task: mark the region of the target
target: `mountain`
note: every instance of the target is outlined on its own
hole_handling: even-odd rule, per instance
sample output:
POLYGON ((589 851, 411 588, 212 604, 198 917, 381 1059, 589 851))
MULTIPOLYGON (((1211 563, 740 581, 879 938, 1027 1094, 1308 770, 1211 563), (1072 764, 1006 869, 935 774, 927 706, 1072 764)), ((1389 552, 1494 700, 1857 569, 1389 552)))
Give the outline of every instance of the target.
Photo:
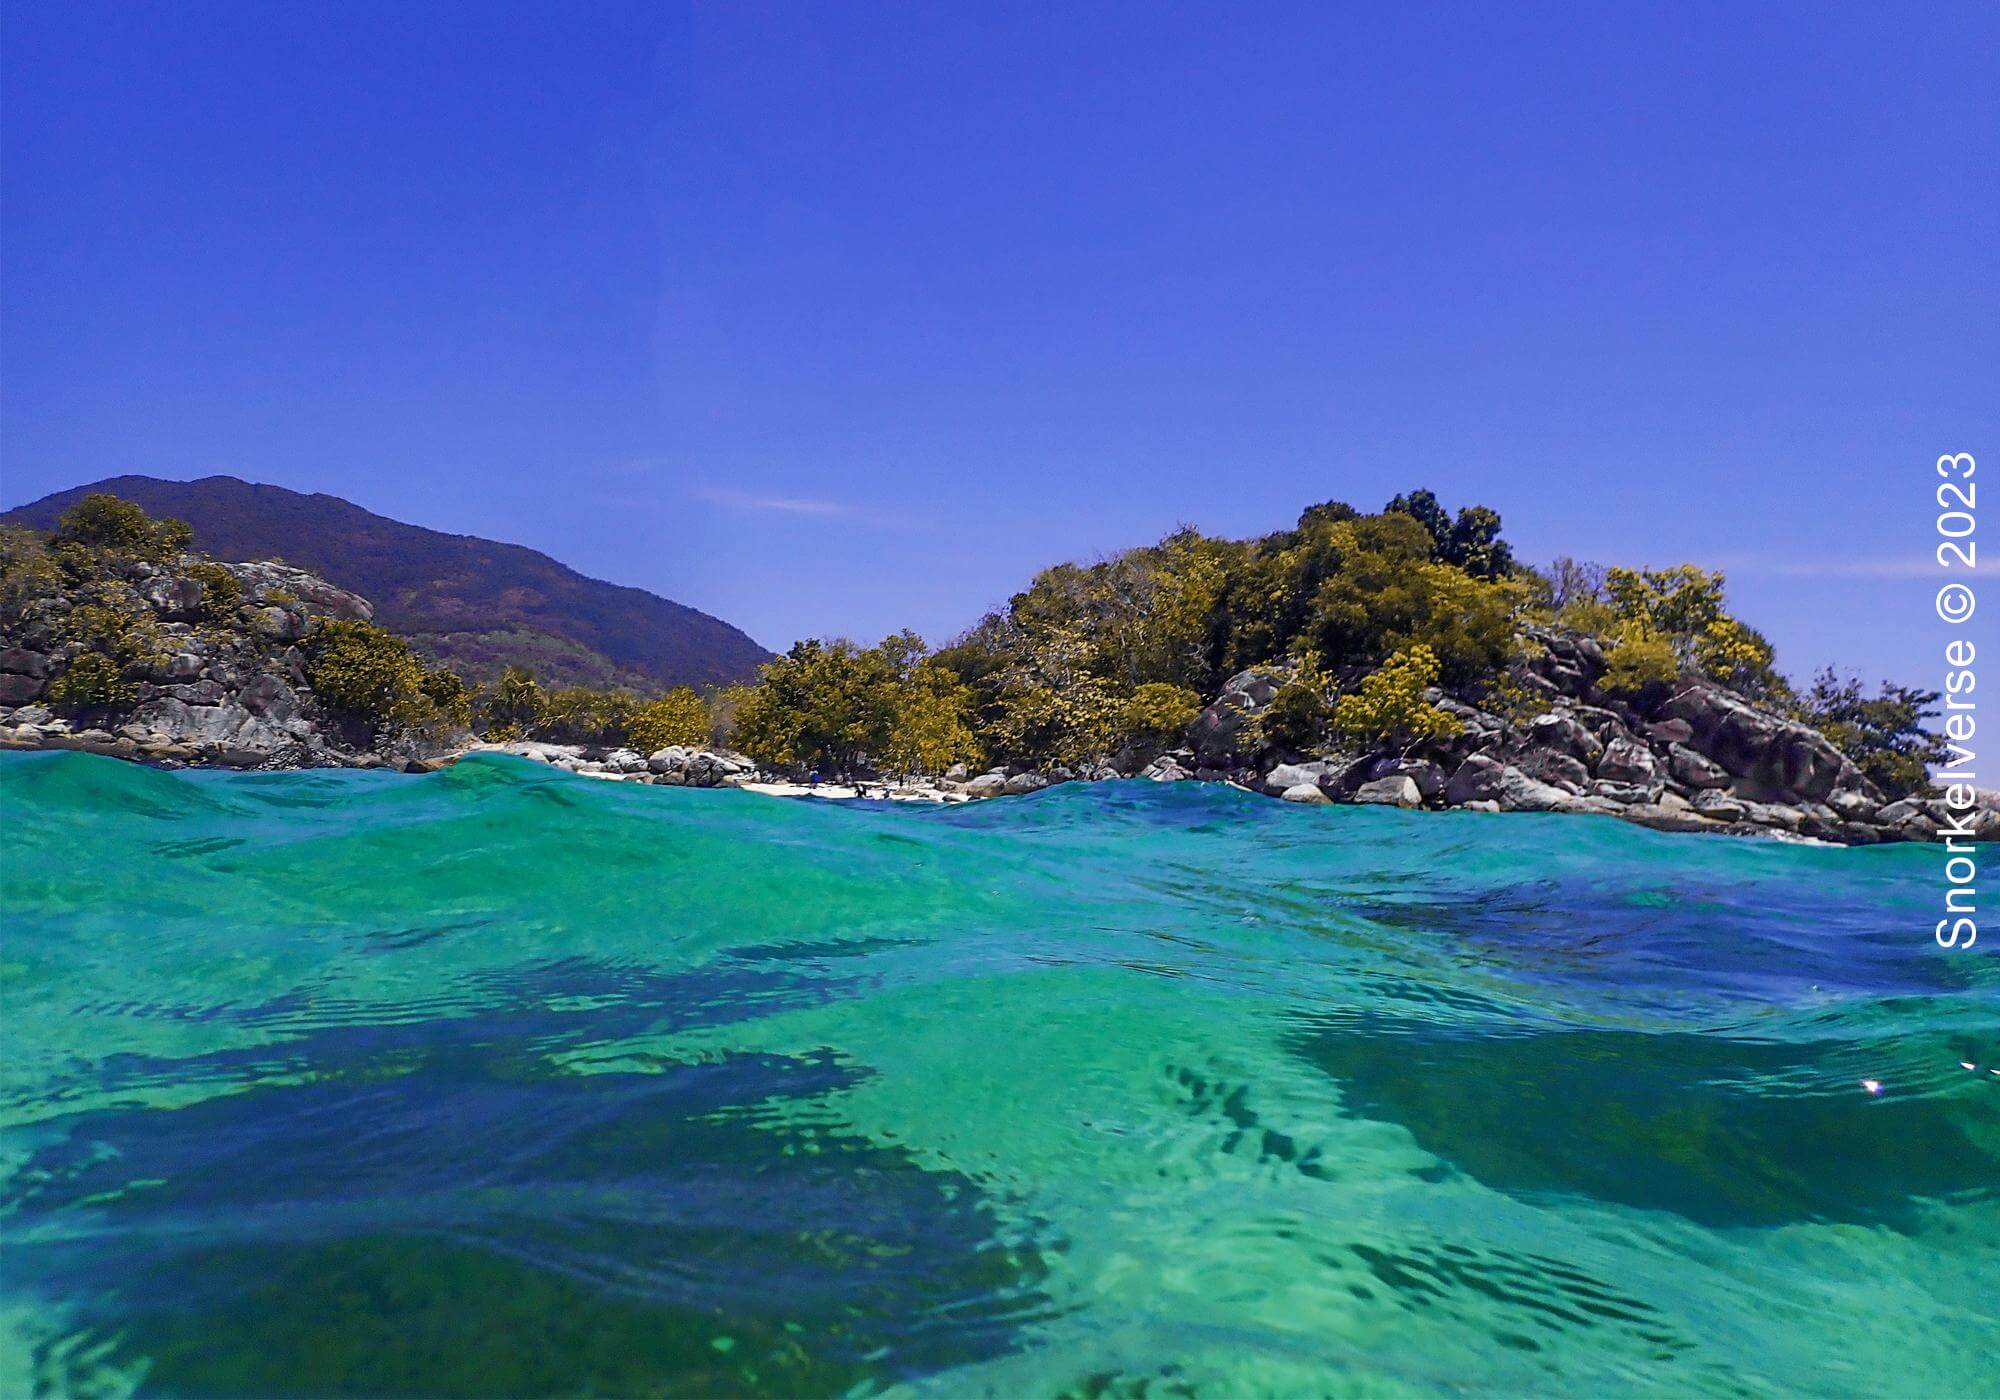
POLYGON ((309 570, 374 602, 377 621, 474 680, 488 680, 509 664, 528 665, 545 684, 628 685, 646 692, 677 684, 701 686, 747 680, 771 655, 742 631, 714 617, 640 589, 593 580, 532 549, 471 536, 446 534, 377 515, 341 498, 214 476, 184 483, 135 475, 110 478, 54 494, 0 515, 0 519, 50 530, 64 511, 89 492, 106 492, 133 502, 155 516, 175 516, 194 526, 197 548, 223 561, 276 559, 309 570))

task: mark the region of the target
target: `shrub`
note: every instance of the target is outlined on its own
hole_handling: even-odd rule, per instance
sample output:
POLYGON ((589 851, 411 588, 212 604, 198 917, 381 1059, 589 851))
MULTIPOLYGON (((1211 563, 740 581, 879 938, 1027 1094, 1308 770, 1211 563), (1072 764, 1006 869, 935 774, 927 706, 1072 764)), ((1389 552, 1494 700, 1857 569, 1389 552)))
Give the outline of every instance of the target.
POLYGON ((61 616, 58 631, 65 640, 79 644, 87 651, 102 654, 122 667, 155 665, 164 655, 165 639, 153 614, 128 588, 93 589, 94 601, 75 603, 61 616))
MULTIPOLYGON (((547 693, 537 718, 528 721, 537 731, 555 742, 585 744, 621 745, 627 742, 629 723, 639 708, 639 701, 627 694, 581 686, 568 686, 547 693)), ((532 710, 532 703, 523 695, 521 701, 524 710, 532 710)))
POLYGON ((1186 687, 1164 683, 1147 683, 1136 688, 1120 709, 1118 723, 1120 733, 1128 743, 1156 751, 1175 747, 1185 738, 1188 728, 1202 711, 1200 696, 1186 687))
POLYGON ((403 639, 361 620, 324 620, 315 625, 302 641, 308 682, 321 703, 378 727, 418 725, 432 718, 432 704, 425 691, 426 673, 403 639))
POLYGON ((431 708, 430 723, 439 729, 464 730, 471 724, 471 693, 464 680, 449 668, 437 667, 425 672, 419 687, 431 708))
POLYGON ((187 550, 193 542, 193 531, 185 522, 171 518, 155 521, 141 507, 106 493, 89 493, 61 516, 55 535, 57 543, 93 547, 153 560, 164 559, 187 550))
POLYGON ((930 658, 914 664, 897 694, 885 755, 902 772, 939 772, 960 761, 975 762, 983 755, 971 725, 973 695, 955 672, 930 658))
POLYGON ((49 700, 58 707, 71 710, 99 708, 123 708, 135 702, 138 694, 136 685, 123 678, 118 663, 110 657, 98 652, 87 652, 77 656, 51 685, 48 692, 49 700))
POLYGON ((703 747, 710 743, 711 721, 707 707, 697 693, 689 687, 682 686, 639 708, 626 724, 627 741, 632 748, 644 753, 651 753, 670 746, 703 747))
POLYGON ((204 561, 188 565, 186 574, 202 586, 201 615, 207 620, 219 622, 232 618, 244 599, 241 582, 233 572, 221 564, 204 561))
POLYGON ((33 605, 56 597, 62 588, 62 573, 54 558, 50 555, 43 535, 19 526, 0 525, 0 620, 10 621, 20 618, 33 605))
POLYGON ((1309 752, 1319 745, 1332 712, 1323 693, 1315 687, 1292 680, 1280 686, 1270 705, 1260 717, 1263 738, 1267 744, 1296 752, 1309 752))
POLYGON ((1343 736, 1364 743, 1395 743, 1456 736, 1463 728, 1456 719, 1425 699, 1425 691, 1436 682, 1439 668, 1436 656, 1421 644, 1396 653, 1387 663, 1364 679, 1358 692, 1342 697, 1334 708, 1333 723, 1343 736))
POLYGON ((1674 646, 1670 642, 1639 627, 1628 625, 1624 634, 1608 652, 1606 670, 1598 686, 1607 693, 1629 695, 1636 694, 1650 686, 1675 682, 1681 672, 1680 660, 1674 646))
POLYGON ((487 729, 488 737, 502 742, 533 733, 545 718, 547 698, 531 673, 522 667, 509 666, 492 688, 481 696, 478 709, 487 729))

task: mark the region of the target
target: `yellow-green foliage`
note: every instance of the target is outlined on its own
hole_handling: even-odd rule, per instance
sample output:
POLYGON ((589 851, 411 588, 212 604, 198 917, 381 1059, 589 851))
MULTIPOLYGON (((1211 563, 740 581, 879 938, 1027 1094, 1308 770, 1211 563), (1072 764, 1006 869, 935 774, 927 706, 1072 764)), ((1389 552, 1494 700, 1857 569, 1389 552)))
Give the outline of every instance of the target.
POLYGON ((885 755, 889 763, 900 772, 938 773, 958 762, 977 762, 982 754, 971 727, 972 693, 953 672, 929 657, 910 667, 896 699, 885 755))
POLYGON ((1396 653, 1378 670, 1365 677, 1358 692, 1342 697, 1334 708, 1333 725, 1344 737, 1363 743, 1395 743, 1456 736, 1463 728, 1457 720, 1424 698, 1425 690, 1436 683, 1440 664, 1428 647, 1417 645, 1396 653))
POLYGON ((871 763, 909 771, 934 771, 980 754, 971 728, 971 692, 951 669, 926 656, 923 641, 906 631, 867 649, 848 641, 804 640, 761 670, 758 684, 720 696, 734 745, 761 763, 781 768, 813 768, 845 773, 871 763))
POLYGON ((1317 746, 1333 710, 1329 700, 1331 684, 1316 653, 1307 651, 1294 667, 1292 675, 1277 691, 1270 705, 1258 718, 1262 738, 1266 743, 1294 751, 1305 751, 1317 746))
POLYGON ((1661 570, 1634 570, 1616 567, 1603 571, 1601 592, 1579 591, 1561 615, 1561 620, 1607 637, 1614 643, 1607 657, 1610 667, 1602 683, 1612 693, 1633 693, 1647 686, 1671 682, 1690 667, 1758 696, 1783 698, 1790 690, 1773 669, 1773 650, 1763 635, 1726 613, 1724 575, 1687 564, 1661 570))
POLYGON ((86 596, 94 600, 75 603, 61 617, 57 632, 63 640, 80 645, 84 650, 106 656, 120 667, 156 665, 164 656, 165 638, 152 611, 128 588, 109 584, 92 588, 86 596))
POLYGON ((547 692, 537 710, 530 698, 520 704, 532 728, 543 737, 559 743, 625 745, 629 726, 641 703, 629 694, 573 685, 547 692))
POLYGON ((59 545, 86 546, 151 560, 163 560, 191 547, 194 532, 186 523, 172 518, 154 521, 141 507, 106 493, 90 493, 61 516, 54 538, 59 545))
POLYGON ((327 620, 317 623, 302 641, 308 682, 321 703, 365 721, 375 728, 439 726, 444 721, 429 689, 449 694, 448 684, 433 679, 402 639, 362 620, 327 620))
POLYGON ((1607 669, 1599 683, 1602 689, 1613 694, 1635 694, 1650 686, 1674 682, 1681 672, 1680 658, 1671 641, 1650 632, 1641 624, 1627 623, 1622 625, 1614 645, 1607 651, 1607 669))
POLYGON ((1168 749, 1180 744, 1203 706, 1199 694, 1185 687, 1161 682, 1151 682, 1138 686, 1122 705, 1118 722, 1119 735, 1124 740, 1150 750, 1168 749))
POLYGON ((97 652, 86 652, 76 657, 62 674, 51 683, 48 693, 50 701, 59 708, 74 710, 97 708, 123 708, 137 700, 137 686, 123 678, 118 663, 108 656, 97 652))
POLYGON ((12 525, 0 525, 0 622, 22 617, 31 605, 53 598, 62 589, 62 571, 48 550, 45 538, 38 532, 12 525))
POLYGON ((447 730, 463 730, 471 724, 471 692, 463 679, 448 668, 437 667, 425 671, 420 687, 431 708, 431 723, 435 728, 447 730))
POLYGON ((185 572, 203 587, 200 607, 201 615, 207 620, 221 622, 233 617, 242 601, 243 593, 241 582, 232 571, 220 564, 204 561, 189 565, 185 572))
POLYGON ((1724 616, 1709 622, 1694 643, 1694 660, 1708 674, 1757 693, 1767 689, 1772 678, 1773 647, 1759 632, 1731 617, 1724 616))
POLYGON ((627 743, 641 753, 651 753, 670 746, 703 747, 710 743, 711 723, 708 707, 691 687, 681 686, 671 690, 664 696, 638 708, 626 723, 627 743))
POLYGON ((1020 653, 998 701, 998 713, 991 727, 991 747, 1002 755, 1034 761, 1048 760, 1072 766, 1086 764, 1115 750, 1122 699, 1118 686, 1103 673, 1101 652, 1085 628, 1073 622, 1040 625, 1023 640, 1020 653))
POLYGON ((522 667, 513 666, 507 668, 491 689, 481 694, 476 707, 490 739, 503 742, 534 733, 543 722, 546 713, 547 697, 531 673, 522 667))
POLYGON ((825 768, 846 773, 886 751, 896 706, 897 673, 887 645, 864 649, 844 639, 827 642, 815 639, 796 643, 787 653, 761 668, 759 683, 743 699, 736 712, 735 744, 761 763, 779 767, 825 768))

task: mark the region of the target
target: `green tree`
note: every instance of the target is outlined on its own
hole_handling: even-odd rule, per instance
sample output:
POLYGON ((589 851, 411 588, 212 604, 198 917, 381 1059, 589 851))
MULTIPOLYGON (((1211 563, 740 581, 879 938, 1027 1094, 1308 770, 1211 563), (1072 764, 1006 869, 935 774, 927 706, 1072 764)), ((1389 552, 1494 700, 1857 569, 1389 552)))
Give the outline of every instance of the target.
POLYGON ((141 507, 106 493, 89 493, 60 517, 54 537, 57 544, 97 548, 153 560, 165 559, 190 548, 194 532, 185 522, 171 518, 155 521, 141 507))
POLYGON ((461 731, 469 728, 472 719, 471 692, 465 681, 456 672, 444 667, 436 667, 425 671, 419 687, 430 708, 429 720, 438 730, 461 731))
POLYGON ((1798 714, 1821 731, 1891 798, 1928 794, 1933 788, 1928 769, 1949 757, 1943 738, 1927 723, 1938 715, 1939 693, 1883 682, 1875 696, 1866 696, 1857 677, 1843 680, 1830 666, 1821 671, 1796 706, 1798 714))
POLYGON ((958 762, 977 762, 981 757, 980 745, 972 729, 973 693, 953 672, 932 658, 924 658, 911 667, 898 692, 886 748, 887 760, 902 772, 938 773, 958 762))
POLYGON ((665 695, 638 708, 626 725, 629 745, 641 752, 649 754, 671 746, 706 747, 711 741, 711 717, 707 706, 692 688, 680 685, 665 695))
POLYGON ((734 739, 738 747, 761 763, 780 768, 820 768, 842 774, 852 773, 886 750, 895 713, 898 676, 890 656, 880 647, 864 650, 848 640, 797 642, 787 653, 760 669, 760 680, 738 706, 734 739))

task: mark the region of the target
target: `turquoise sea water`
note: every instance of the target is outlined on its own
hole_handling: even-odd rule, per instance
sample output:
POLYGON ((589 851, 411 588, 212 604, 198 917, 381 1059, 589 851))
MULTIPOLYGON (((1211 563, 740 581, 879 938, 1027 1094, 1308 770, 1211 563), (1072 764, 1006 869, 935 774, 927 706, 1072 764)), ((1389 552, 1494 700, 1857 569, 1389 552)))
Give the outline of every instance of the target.
POLYGON ((2 758, 5 1058, 0 1094, 0 1394, 609 1394, 1386 1395, 1451 1393, 1992 1395, 2000 1380, 2000 992, 1989 956, 1935 950, 1938 856, 1918 848, 1839 850, 1655 833, 1603 819, 1289 807, 1209 785, 1096 784, 961 808, 831 804, 590 782, 512 759, 474 758, 438 775, 166 773, 65 753, 2 758))

